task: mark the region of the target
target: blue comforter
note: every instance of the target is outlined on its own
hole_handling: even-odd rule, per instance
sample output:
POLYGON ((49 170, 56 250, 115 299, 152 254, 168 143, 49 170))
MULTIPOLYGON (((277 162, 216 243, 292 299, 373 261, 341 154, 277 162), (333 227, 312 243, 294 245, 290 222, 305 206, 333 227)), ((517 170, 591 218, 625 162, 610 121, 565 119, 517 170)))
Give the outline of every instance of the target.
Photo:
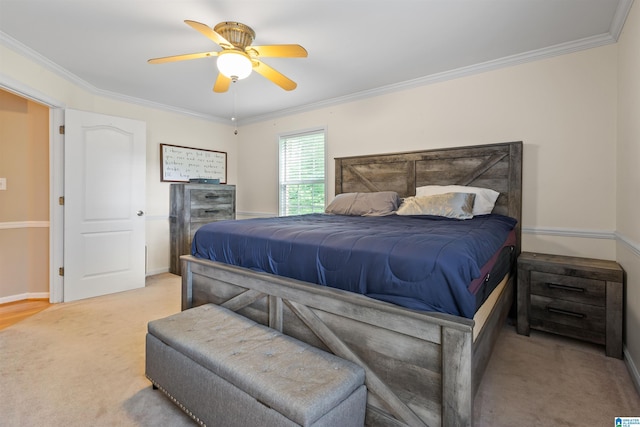
POLYGON ((472 280, 480 276, 480 269, 501 246, 516 223, 515 219, 497 214, 478 216, 464 221, 432 216, 414 217, 399 216, 369 217, 312 214, 297 216, 213 222, 202 227, 195 234, 192 245, 192 254, 198 257, 358 293, 413 309, 442 312, 472 318, 476 309, 475 296, 467 289, 472 280))

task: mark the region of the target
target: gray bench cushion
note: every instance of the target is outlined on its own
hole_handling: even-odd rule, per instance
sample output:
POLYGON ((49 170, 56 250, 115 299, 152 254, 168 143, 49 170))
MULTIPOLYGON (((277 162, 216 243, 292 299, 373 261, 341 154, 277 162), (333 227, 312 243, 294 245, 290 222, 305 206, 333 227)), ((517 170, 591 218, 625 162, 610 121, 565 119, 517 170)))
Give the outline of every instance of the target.
POLYGON ((311 424, 330 411, 349 396, 364 383, 364 371, 362 367, 287 336, 217 305, 209 304, 190 309, 166 318, 153 321, 148 324, 149 333, 258 400, 301 425, 311 424))

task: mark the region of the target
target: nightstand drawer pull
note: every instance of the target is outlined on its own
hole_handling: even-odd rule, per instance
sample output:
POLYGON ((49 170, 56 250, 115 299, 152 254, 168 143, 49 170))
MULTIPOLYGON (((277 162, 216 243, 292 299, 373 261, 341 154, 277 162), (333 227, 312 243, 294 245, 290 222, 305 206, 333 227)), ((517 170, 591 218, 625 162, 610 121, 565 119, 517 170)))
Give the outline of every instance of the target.
POLYGON ((221 210, 213 209, 208 209, 203 212, 208 213, 219 213, 220 211, 221 210))
POLYGON ((558 314, 570 316, 578 318, 584 318, 585 316, 584 314, 555 308, 551 307, 546 307, 547 312, 558 314))
POLYGON ((221 197, 221 195, 217 194, 209 194, 205 195, 205 198, 208 199, 215 199, 221 197))
POLYGON ((549 288, 577 292, 585 292, 585 288, 573 286, 559 284, 547 282, 546 284, 549 288))

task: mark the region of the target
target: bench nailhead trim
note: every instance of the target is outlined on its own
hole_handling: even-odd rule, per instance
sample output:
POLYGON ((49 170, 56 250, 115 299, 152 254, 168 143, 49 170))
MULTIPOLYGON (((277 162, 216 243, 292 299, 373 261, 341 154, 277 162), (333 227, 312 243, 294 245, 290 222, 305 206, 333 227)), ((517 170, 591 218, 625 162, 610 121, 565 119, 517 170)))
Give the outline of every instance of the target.
POLYGON ((206 427, 206 424, 195 415, 180 402, 174 397, 166 390, 152 379, 145 375, 152 383, 152 384, 162 392, 182 410, 201 426, 206 427))

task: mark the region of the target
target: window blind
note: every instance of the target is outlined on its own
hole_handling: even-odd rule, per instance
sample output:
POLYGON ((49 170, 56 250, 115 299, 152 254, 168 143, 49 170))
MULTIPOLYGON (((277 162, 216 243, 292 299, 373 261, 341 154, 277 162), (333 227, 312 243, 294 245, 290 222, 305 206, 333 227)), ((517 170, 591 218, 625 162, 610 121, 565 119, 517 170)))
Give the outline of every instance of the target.
POLYGON ((325 206, 325 130, 321 129, 303 133, 289 135, 280 137, 279 144, 280 157, 279 162, 279 187, 280 191, 279 202, 279 212, 281 216, 297 215, 320 212, 324 212, 325 206))

